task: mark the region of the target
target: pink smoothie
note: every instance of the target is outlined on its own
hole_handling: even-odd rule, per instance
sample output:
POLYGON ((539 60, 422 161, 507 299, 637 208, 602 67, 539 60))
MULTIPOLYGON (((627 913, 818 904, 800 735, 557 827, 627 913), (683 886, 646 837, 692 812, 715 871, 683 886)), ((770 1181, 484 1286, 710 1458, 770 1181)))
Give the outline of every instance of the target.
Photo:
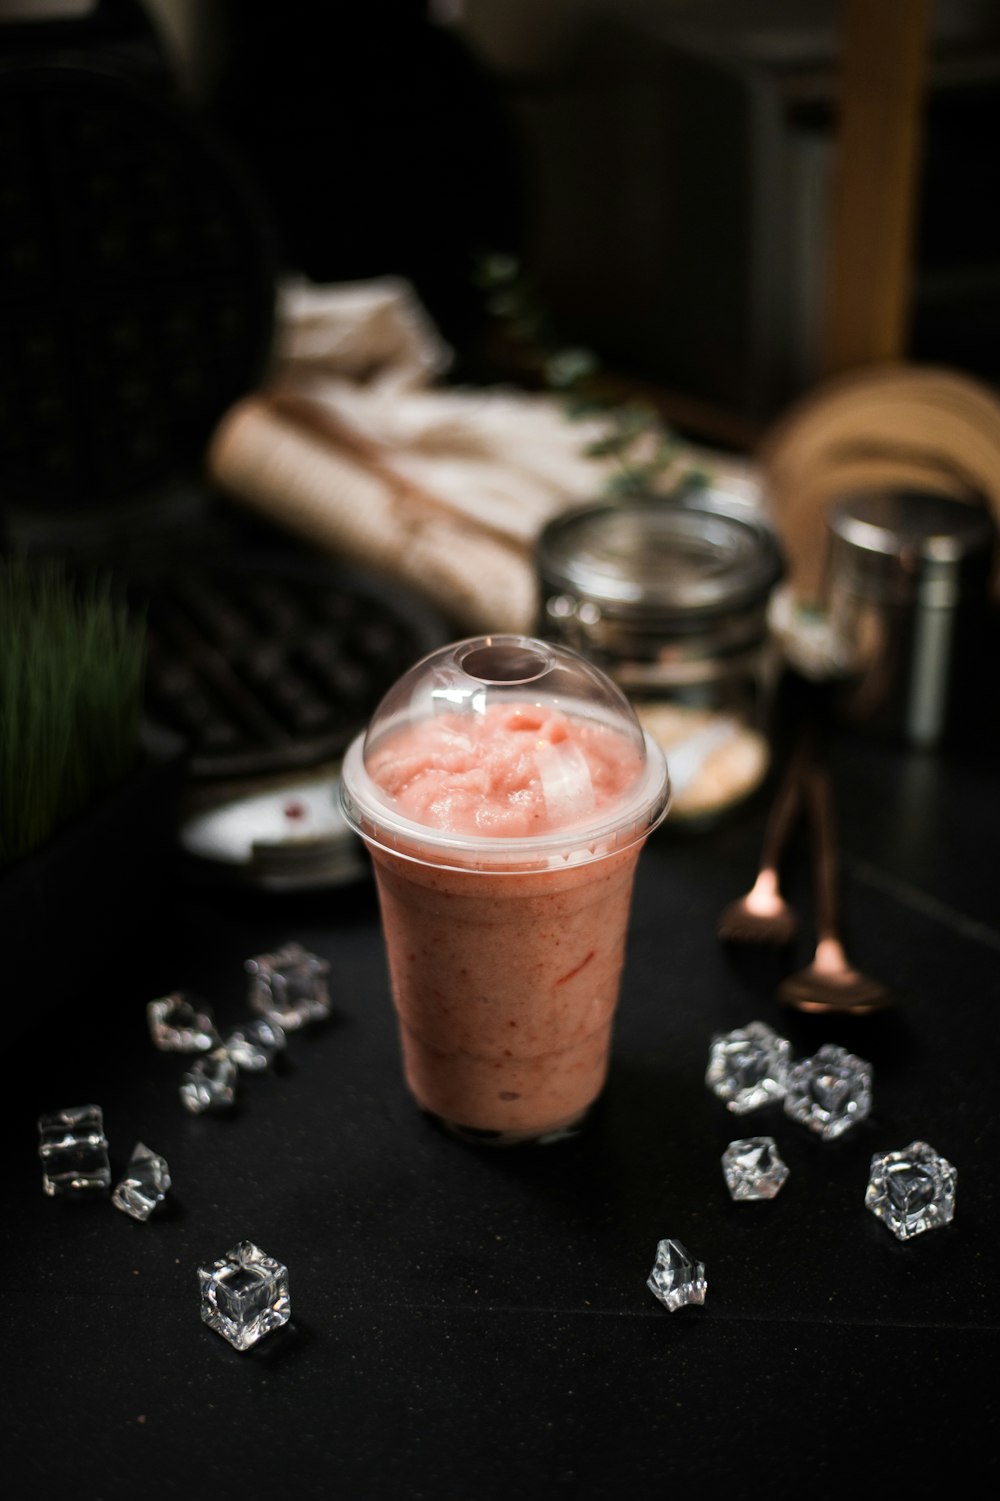
POLYGON ((387 736, 368 756, 367 773, 402 821, 440 834, 465 836, 461 854, 403 838, 370 843, 379 891, 394 1001, 398 1012, 407 1082, 420 1105, 453 1126, 514 1141, 556 1132, 577 1122, 600 1093, 606 1075, 613 1017, 618 997, 633 879, 641 838, 617 849, 613 840, 567 858, 574 830, 602 824, 642 775, 643 760, 635 745, 609 726, 529 702, 491 704, 480 717, 439 714, 387 736), (492 841, 525 841, 539 838, 547 851, 530 868, 499 869, 488 860, 492 841), (478 866, 469 849, 478 846, 487 856, 478 866))

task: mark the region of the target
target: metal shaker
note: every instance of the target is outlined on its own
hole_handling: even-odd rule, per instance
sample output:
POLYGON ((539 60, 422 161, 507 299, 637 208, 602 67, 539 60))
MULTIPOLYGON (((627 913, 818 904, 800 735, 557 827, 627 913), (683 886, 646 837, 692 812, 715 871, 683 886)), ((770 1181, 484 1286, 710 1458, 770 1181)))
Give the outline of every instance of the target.
POLYGON ((859 491, 842 497, 828 508, 828 610, 830 626, 842 654, 844 673, 838 684, 837 703, 844 718, 876 734, 928 748, 938 743, 949 725, 962 691, 972 687, 977 664, 983 662, 996 529, 986 505, 956 501, 928 491, 859 491))

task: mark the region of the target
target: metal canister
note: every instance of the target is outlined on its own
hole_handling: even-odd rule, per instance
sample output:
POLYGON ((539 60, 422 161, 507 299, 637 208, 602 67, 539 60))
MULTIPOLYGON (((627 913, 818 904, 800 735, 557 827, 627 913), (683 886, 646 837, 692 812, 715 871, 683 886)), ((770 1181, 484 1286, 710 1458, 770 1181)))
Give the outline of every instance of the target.
POLYGON ((735 800, 756 787, 767 766, 765 723, 776 663, 767 623, 768 600, 784 568, 774 531, 753 504, 720 488, 708 487, 679 497, 652 496, 584 506, 562 514, 545 527, 536 552, 543 614, 539 630, 570 645, 597 662, 634 701, 640 718, 666 749, 675 783, 675 814, 710 812, 726 801, 725 783, 735 800), (718 788, 707 775, 684 789, 680 773, 688 750, 717 745, 718 788), (743 769, 723 777, 722 741, 727 737, 729 762, 743 769))
POLYGON ((964 668, 974 678, 975 660, 981 655, 997 531, 986 506, 953 500, 928 491, 860 491, 842 497, 827 510, 829 539, 827 603, 831 630, 843 657, 845 672, 836 697, 845 718, 877 734, 929 748, 941 740, 957 708, 964 668))

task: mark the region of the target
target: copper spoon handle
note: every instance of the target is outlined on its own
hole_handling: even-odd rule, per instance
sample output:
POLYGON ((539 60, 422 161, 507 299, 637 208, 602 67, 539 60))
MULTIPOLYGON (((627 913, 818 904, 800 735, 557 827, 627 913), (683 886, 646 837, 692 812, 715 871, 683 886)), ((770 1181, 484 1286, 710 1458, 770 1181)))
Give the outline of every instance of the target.
POLYGON ((759 862, 759 871, 777 871, 779 860, 798 813, 802 795, 803 781, 811 754, 811 740, 803 739, 794 751, 775 796, 765 824, 759 862))
POLYGON ((817 941, 828 939, 839 941, 838 861, 833 800, 830 775, 825 766, 817 764, 810 768, 806 776, 806 798, 811 827, 814 869, 816 923, 817 941))

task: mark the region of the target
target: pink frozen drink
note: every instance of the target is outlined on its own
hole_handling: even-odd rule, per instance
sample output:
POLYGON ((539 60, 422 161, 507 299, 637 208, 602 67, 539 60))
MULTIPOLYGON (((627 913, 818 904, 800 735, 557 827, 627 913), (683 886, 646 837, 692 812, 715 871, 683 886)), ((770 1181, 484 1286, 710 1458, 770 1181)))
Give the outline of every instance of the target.
POLYGON ((522 637, 496 636, 458 643, 428 657, 395 685, 345 759, 341 791, 346 817, 366 840, 374 865, 407 1082, 418 1103, 462 1136, 504 1144, 556 1135, 578 1123, 604 1086, 623 961, 634 871, 642 843, 667 810, 668 782, 662 753, 643 733, 622 693, 591 664, 564 648, 522 637))

